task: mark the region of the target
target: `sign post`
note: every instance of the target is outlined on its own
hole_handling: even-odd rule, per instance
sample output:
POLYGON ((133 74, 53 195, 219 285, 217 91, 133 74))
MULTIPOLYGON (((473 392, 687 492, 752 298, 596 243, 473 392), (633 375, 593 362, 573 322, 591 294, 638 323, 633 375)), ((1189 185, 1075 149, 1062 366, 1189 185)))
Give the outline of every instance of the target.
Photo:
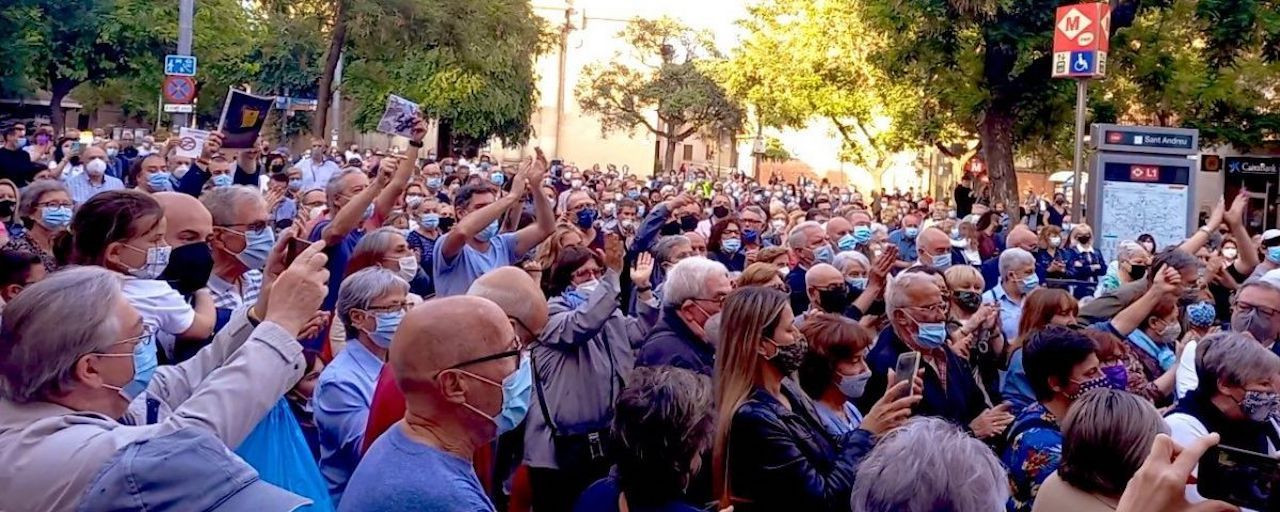
POLYGON ((1062 6, 1057 9, 1054 36, 1052 77, 1057 78, 1071 78, 1077 80, 1077 97, 1075 119, 1075 151, 1073 163, 1074 177, 1072 191, 1072 218, 1074 223, 1081 223, 1083 212, 1081 201, 1081 189, 1084 159, 1084 144, 1088 90, 1088 79, 1105 77, 1109 47, 1110 7, 1109 3, 1085 3, 1062 6))

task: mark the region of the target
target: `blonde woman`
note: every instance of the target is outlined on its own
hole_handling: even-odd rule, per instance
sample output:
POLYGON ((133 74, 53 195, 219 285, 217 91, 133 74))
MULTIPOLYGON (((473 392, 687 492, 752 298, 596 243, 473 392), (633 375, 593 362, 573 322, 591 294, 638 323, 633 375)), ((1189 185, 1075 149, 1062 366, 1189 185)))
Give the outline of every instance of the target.
MULTIPOLYGON (((714 488, 721 508, 733 506, 737 512, 773 510, 847 510, 856 464, 874 446, 874 433, 884 433, 900 425, 910 414, 910 406, 919 401, 918 395, 890 402, 883 398, 870 409, 858 427, 838 437, 828 434, 817 414, 812 402, 791 378, 806 357, 808 345, 794 323, 786 294, 766 287, 743 287, 729 294, 720 315, 722 328, 714 370, 714 389, 718 412, 713 457, 714 488)), ((907 382, 901 382, 889 388, 888 397, 905 395, 907 382)))
POLYGON ((547 289, 551 285, 548 281, 551 267, 565 247, 580 246, 585 247, 585 242, 579 230, 573 225, 566 223, 558 223, 551 237, 550 237, 539 246, 538 253, 535 259, 542 273, 540 283, 543 290, 547 289))
POLYGON ((740 288, 750 286, 759 286, 771 288, 785 293, 789 293, 789 289, 779 273, 780 266, 769 263, 758 262, 750 265, 739 275, 734 286, 740 288))

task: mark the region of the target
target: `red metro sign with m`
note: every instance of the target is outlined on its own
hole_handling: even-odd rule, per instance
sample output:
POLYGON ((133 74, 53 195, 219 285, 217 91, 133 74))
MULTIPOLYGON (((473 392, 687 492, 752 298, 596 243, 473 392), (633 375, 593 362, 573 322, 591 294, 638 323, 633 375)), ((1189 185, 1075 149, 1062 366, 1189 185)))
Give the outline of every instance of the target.
POLYGON ((1105 76, 1106 72, 1107 54, 1109 50, 1110 8, 1109 3, 1085 3, 1058 7, 1055 20, 1052 76, 1056 78, 1093 78, 1105 76))

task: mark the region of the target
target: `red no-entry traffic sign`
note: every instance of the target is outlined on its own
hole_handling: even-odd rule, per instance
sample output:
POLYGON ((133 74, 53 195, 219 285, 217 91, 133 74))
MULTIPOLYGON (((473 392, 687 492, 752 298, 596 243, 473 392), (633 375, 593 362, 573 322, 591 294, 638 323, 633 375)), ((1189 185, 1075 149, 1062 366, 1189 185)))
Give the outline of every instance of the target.
POLYGON ((165 103, 174 104, 189 104, 194 100, 196 92, 196 85, 194 79, 188 76, 181 76, 169 75, 165 77, 162 88, 162 93, 165 103))

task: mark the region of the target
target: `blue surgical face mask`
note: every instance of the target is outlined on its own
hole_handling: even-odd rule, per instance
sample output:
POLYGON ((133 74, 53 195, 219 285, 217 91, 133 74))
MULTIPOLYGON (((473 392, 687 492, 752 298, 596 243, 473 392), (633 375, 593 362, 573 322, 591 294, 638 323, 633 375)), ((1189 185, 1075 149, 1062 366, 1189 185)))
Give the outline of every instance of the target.
POLYGON ((442 179, 437 177, 427 178, 426 183, 427 187, 433 189, 433 190, 438 189, 442 186, 442 179))
POLYGON ((948 252, 943 254, 933 256, 931 262, 931 266, 940 270, 944 270, 950 267, 953 264, 951 252, 948 252))
POLYGON ((721 240, 721 247, 723 252, 733 254, 742 248, 742 240, 735 238, 729 238, 721 240))
POLYGON ((373 313, 375 320, 375 330, 368 333, 372 341, 380 347, 385 349, 389 348, 394 334, 406 313, 399 309, 394 311, 373 313))
POLYGON ((495 382, 489 379, 461 369, 455 370, 482 382, 501 388, 503 396, 501 409, 496 416, 490 416, 479 409, 463 401, 463 406, 493 422, 497 430, 497 435, 501 435, 512 430, 524 420, 529 409, 533 386, 531 362, 527 355, 522 354, 520 363, 516 371, 509 375, 500 383, 495 382))
POLYGON ((148 186, 151 190, 156 192, 167 191, 171 191, 173 187, 171 174, 167 172, 155 172, 150 175, 147 181, 148 186))
POLYGON ((1020 285, 1020 289, 1023 294, 1028 294, 1039 286, 1039 280, 1037 275, 1033 273, 1022 279, 1020 285))
POLYGON ((919 229, 916 227, 905 227, 904 230, 904 235, 909 239, 915 239, 919 234, 919 229))
POLYGON ((866 226, 856 226, 853 231, 853 235, 855 240, 858 245, 864 244, 870 241, 872 237, 872 231, 870 227, 866 226))
POLYGON ((371 202, 365 209, 362 215, 362 220, 368 220, 373 216, 374 212, 374 206, 371 202))
POLYGON ((813 250, 814 257, 816 263, 823 263, 830 264, 834 258, 833 249, 828 245, 824 244, 813 250))
POLYGON ((916 324, 918 328, 916 340, 917 344, 923 348, 929 350, 940 348, 944 345, 947 338, 946 324, 942 322, 930 323, 923 323, 911 318, 916 324))
POLYGON ((302 186, 302 181, 299 179, 291 179, 288 183, 288 189, 293 192, 299 192, 302 186))
POLYGON ((1271 262, 1276 264, 1280 264, 1280 246, 1276 246, 1267 248, 1267 260, 1271 262))
POLYGON ((490 179, 492 183, 498 186, 502 186, 505 182, 506 177, 503 173, 499 172, 491 173, 490 179))
POLYGON ((214 187, 230 187, 233 183, 233 177, 229 174, 219 174, 212 178, 211 182, 214 187))
POLYGON ((61 206, 59 207, 43 207, 41 214, 42 223, 48 228, 54 230, 60 229, 66 227, 70 222, 72 218, 71 206, 61 206))
POLYGON ((848 399, 859 399, 864 393, 866 385, 872 374, 871 370, 867 370, 859 374, 853 375, 841 375, 838 387, 844 396, 848 399))
POLYGON ((850 251, 855 249, 857 244, 856 237, 852 234, 846 234, 837 241, 838 248, 842 251, 850 251))
POLYGON ((428 228, 435 229, 439 227, 440 220, 440 216, 435 213, 429 213, 422 215, 420 221, 421 225, 428 228))
POLYGON ((849 287, 855 290, 865 290, 867 286, 868 282, 868 277, 863 277, 855 278, 849 277, 845 279, 849 287))
POLYGON ((497 235, 499 230, 499 225, 496 219, 476 235, 476 239, 481 242, 487 242, 497 235))
POLYGON ((135 344, 132 354, 96 353, 100 357, 132 357, 134 366, 134 377, 122 387, 118 387, 103 383, 103 386, 117 391, 126 401, 130 402, 148 388, 150 382, 158 365, 158 359, 153 335, 135 344))
POLYGON ((16 143, 18 149, 21 149, 27 146, 29 142, 27 137, 22 137, 18 138, 16 143))
POLYGON ((268 226, 258 230, 250 230, 242 233, 245 239, 245 248, 235 257, 250 270, 260 270, 264 267, 275 241, 274 233, 268 226))

